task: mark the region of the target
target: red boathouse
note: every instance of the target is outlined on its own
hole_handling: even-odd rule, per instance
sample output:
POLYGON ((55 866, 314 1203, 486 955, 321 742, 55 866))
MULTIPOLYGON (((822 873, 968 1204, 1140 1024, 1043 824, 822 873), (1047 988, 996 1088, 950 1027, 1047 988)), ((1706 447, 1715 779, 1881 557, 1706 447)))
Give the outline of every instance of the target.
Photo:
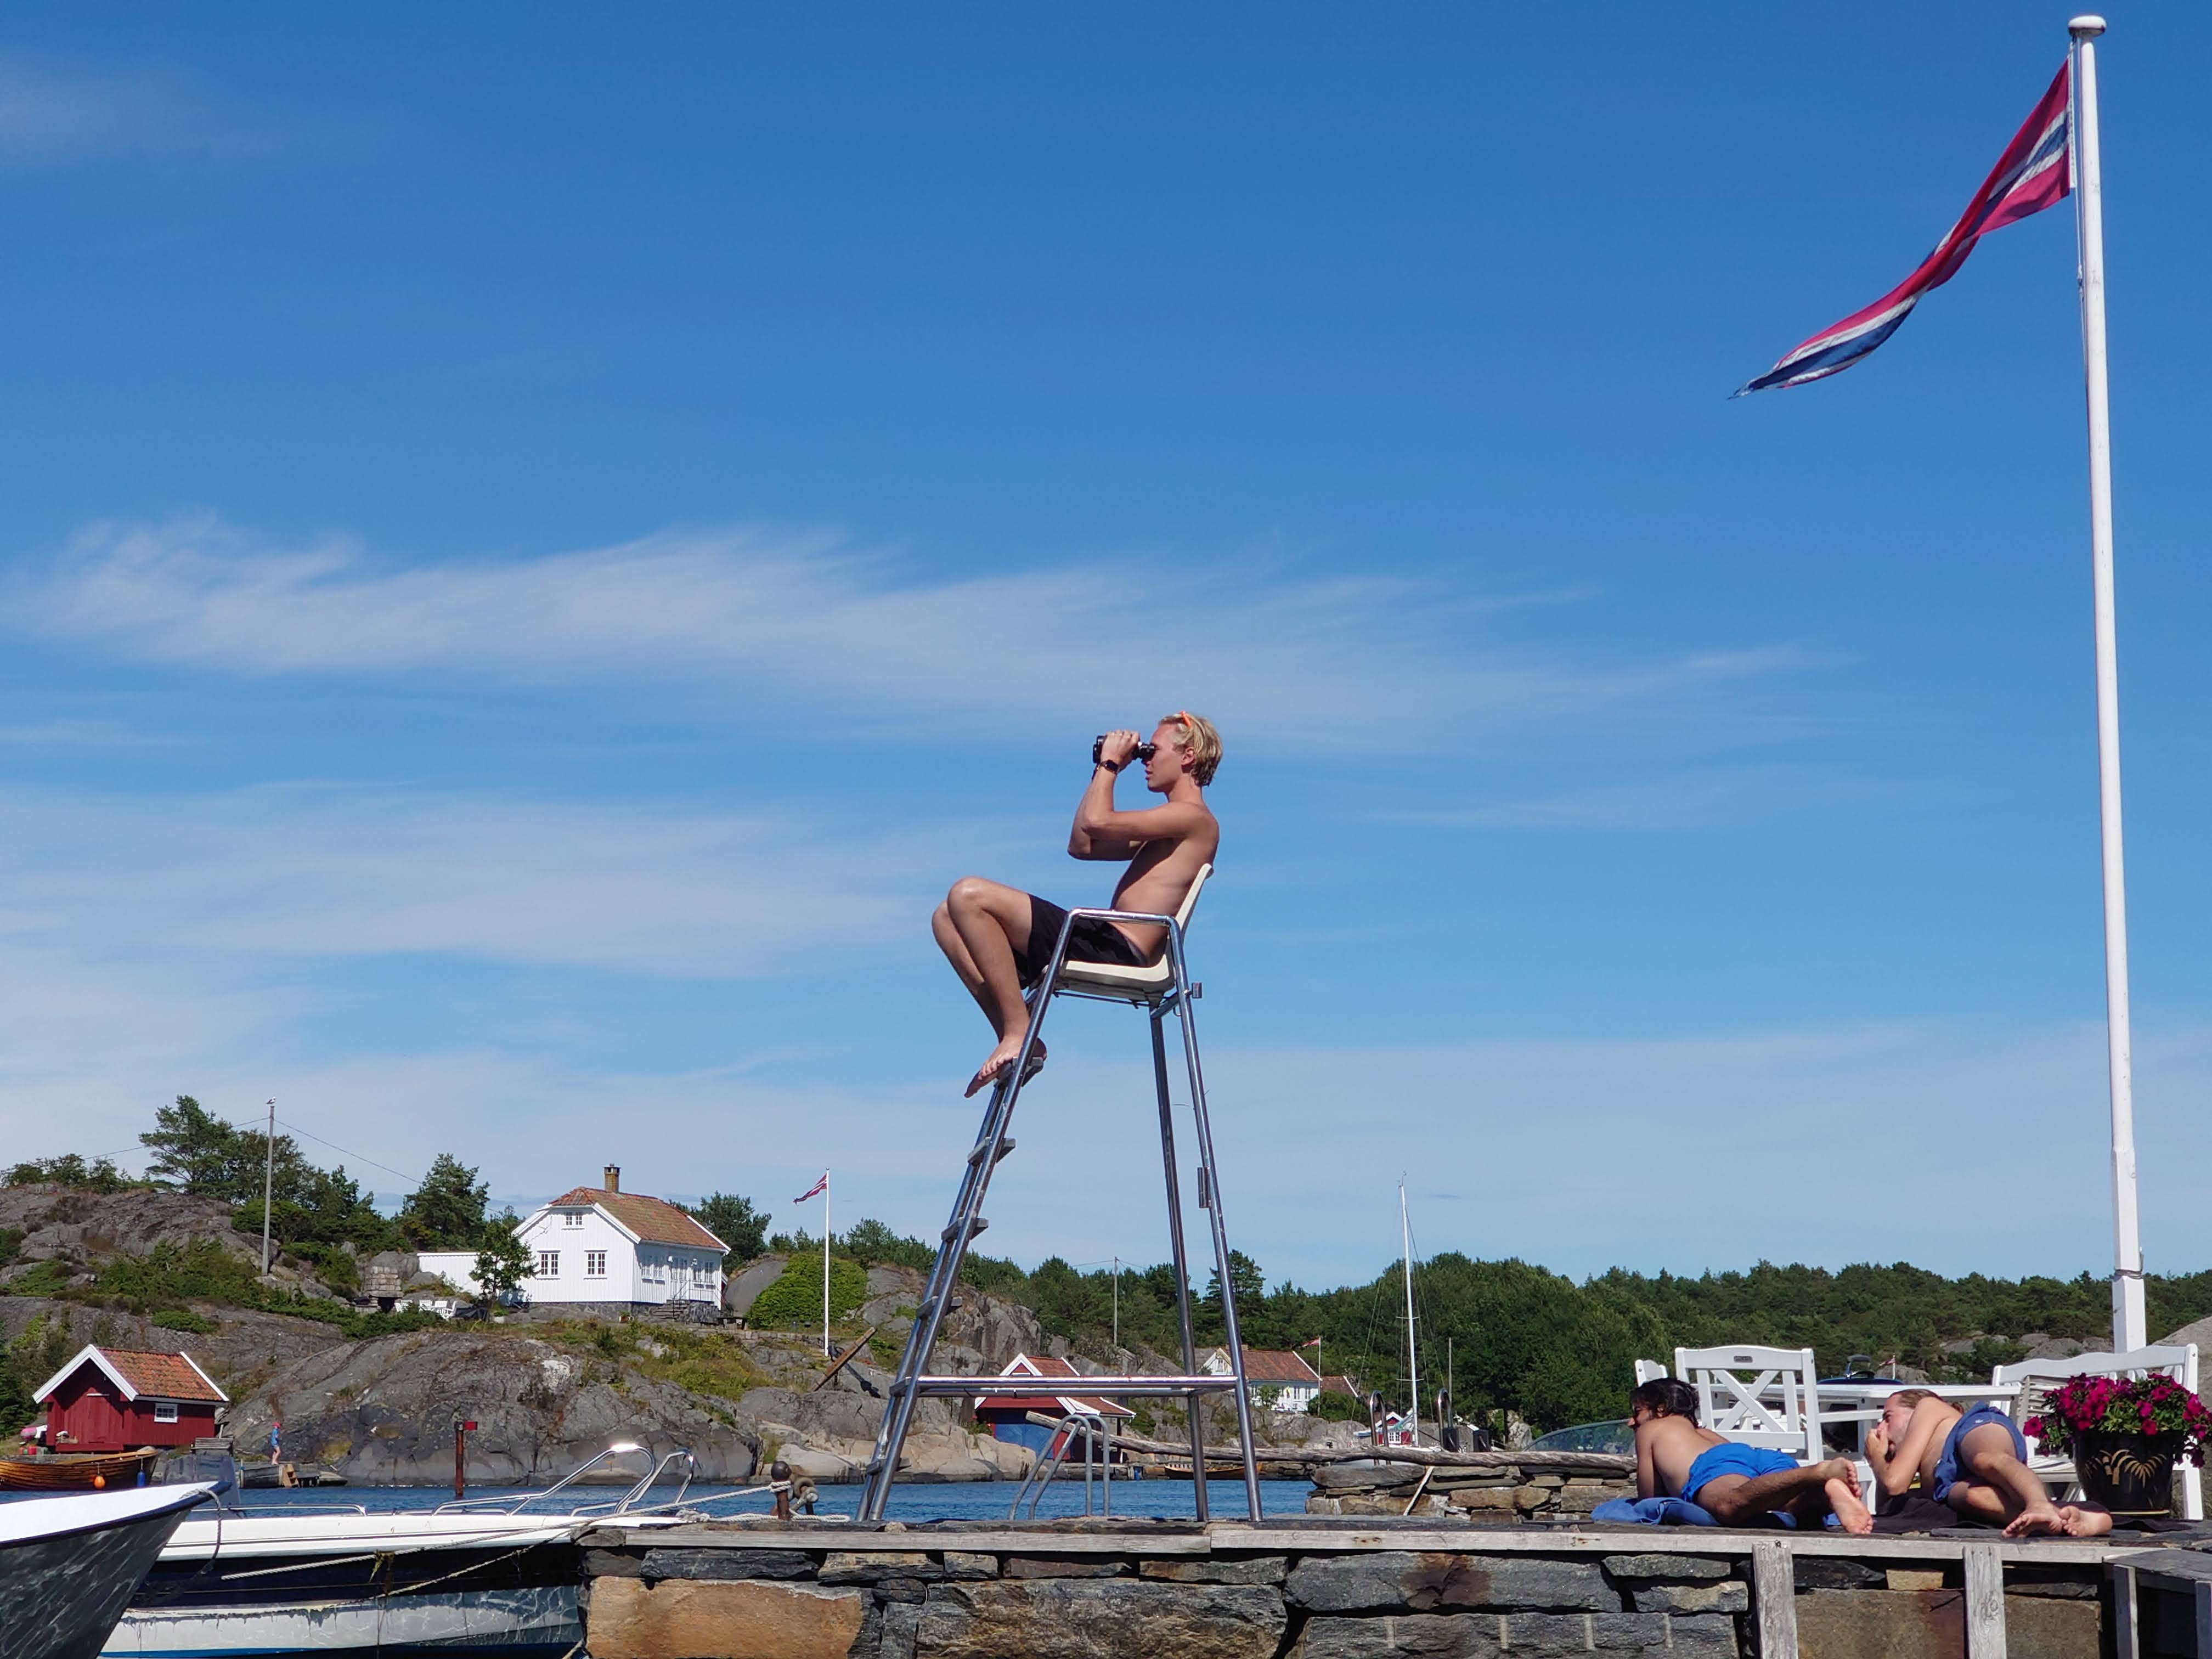
POLYGON ((216 1434, 217 1411, 228 1404, 228 1396, 188 1355, 115 1350, 88 1344, 34 1393, 33 1399, 47 1407, 45 1444, 54 1451, 113 1452, 191 1444, 195 1438, 216 1434))

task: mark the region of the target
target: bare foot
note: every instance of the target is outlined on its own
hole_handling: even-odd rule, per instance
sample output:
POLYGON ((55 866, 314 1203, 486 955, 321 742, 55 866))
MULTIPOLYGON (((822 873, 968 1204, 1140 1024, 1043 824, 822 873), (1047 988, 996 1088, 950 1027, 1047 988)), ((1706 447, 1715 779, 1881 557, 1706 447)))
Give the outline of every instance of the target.
MULTIPOLYGON (((971 1097, 977 1092, 997 1083, 1018 1056, 1026 1033, 1016 1033, 1005 1039, 994 1048, 966 1088, 963 1097, 971 1097)), ((1040 1042, 1033 1047, 1029 1066, 1024 1075, 1025 1082, 1041 1068, 1046 1057, 1045 1046, 1040 1042)))
MULTIPOLYGON (((2069 1533, 2071 1529, 2061 1511, 2047 1501, 2026 1507, 2021 1513, 2004 1527, 2002 1535, 2008 1537, 2060 1534, 2069 1533)), ((2109 1529, 2109 1518, 2106 1528, 2109 1529)))
POLYGON ((2113 1522, 2110 1512, 2100 1509, 2068 1504, 2059 1507, 2058 1512, 2068 1534, 2077 1537, 2098 1536, 2111 1532, 2113 1522))
POLYGON ((1820 1471, 1827 1483, 1841 1482, 1856 1501, 1863 1497, 1855 1464, 1849 1459, 1833 1458, 1820 1465, 1820 1471))
POLYGON ((1859 1495, 1856 1480, 1832 1477, 1824 1483, 1824 1491, 1842 1531, 1853 1535, 1867 1535, 1872 1533, 1872 1516, 1859 1495))

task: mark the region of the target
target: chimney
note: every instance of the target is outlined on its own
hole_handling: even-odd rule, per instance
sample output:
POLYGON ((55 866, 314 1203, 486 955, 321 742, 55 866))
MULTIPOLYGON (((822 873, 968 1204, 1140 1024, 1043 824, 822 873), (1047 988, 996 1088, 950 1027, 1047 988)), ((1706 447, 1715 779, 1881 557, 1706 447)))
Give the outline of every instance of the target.
POLYGON ((603 1189, 611 1192, 619 1192, 620 1167, 611 1164, 605 1166, 603 1171, 603 1189))

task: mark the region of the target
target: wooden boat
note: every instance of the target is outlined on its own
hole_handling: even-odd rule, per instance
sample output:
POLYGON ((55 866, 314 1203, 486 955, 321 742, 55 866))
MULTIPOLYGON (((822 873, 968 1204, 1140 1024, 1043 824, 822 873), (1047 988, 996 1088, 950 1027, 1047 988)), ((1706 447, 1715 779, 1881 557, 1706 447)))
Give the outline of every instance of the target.
POLYGON ((34 1457, 0 1456, 0 1491, 78 1491, 137 1487, 142 1472, 149 1470, 160 1454, 155 1448, 145 1448, 137 1451, 115 1454, 49 1454, 34 1457))

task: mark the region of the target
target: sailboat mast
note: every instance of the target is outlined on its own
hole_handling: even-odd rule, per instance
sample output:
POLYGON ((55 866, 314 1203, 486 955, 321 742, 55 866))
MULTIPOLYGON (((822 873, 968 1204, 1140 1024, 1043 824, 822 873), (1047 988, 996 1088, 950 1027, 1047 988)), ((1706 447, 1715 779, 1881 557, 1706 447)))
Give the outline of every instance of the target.
POLYGON ((1404 1182, 1401 1181, 1399 1190, 1401 1201, 1401 1236, 1409 1371, 1409 1425, 1412 1444, 1419 1444, 1419 1379, 1411 1273, 1410 1233, 1404 1182))

